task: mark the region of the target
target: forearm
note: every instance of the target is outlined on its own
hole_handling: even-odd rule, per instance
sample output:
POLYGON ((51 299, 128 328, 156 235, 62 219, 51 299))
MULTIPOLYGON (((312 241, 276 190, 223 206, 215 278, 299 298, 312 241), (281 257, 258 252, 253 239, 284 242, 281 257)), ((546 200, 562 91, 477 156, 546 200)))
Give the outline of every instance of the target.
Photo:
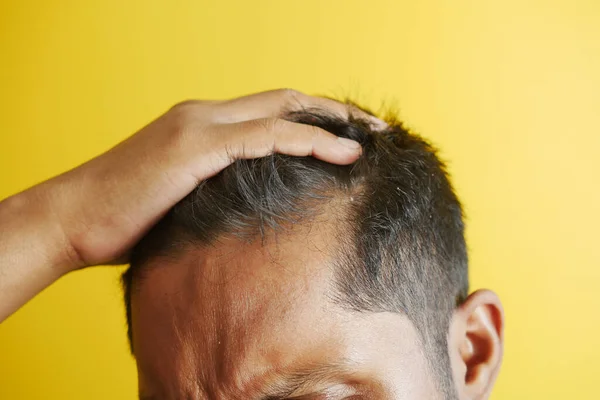
POLYGON ((47 183, 32 188, 11 197, 0 202, 0 323, 46 287, 70 270, 73 260, 69 244, 60 225, 60 221, 54 214, 48 200, 50 196, 45 192, 52 185, 47 183))
MULTIPOLYGON (((129 138, 98 157, 68 172, 0 202, 0 322, 54 281, 70 271, 88 266, 127 263, 129 251, 164 214, 193 190, 201 182, 217 174, 235 160, 263 157, 275 152, 295 156, 312 156, 323 161, 341 165, 353 164, 362 152, 358 143, 310 125, 288 121, 280 117, 295 109, 319 108, 328 110, 337 115, 346 116, 351 112, 346 105, 327 99, 309 96, 290 90, 278 90, 226 101, 192 101, 179 104, 129 138)), ((365 114, 359 117, 378 126, 385 123, 365 114)))

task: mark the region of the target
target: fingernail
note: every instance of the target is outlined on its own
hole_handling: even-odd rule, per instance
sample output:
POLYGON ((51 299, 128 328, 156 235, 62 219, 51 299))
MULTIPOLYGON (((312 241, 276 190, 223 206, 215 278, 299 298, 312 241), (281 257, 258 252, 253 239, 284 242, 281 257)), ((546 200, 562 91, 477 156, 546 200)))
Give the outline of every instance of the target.
POLYGON ((338 137, 337 139, 340 144, 348 148, 353 150, 357 150, 361 148, 361 145, 357 142, 348 138, 338 137))

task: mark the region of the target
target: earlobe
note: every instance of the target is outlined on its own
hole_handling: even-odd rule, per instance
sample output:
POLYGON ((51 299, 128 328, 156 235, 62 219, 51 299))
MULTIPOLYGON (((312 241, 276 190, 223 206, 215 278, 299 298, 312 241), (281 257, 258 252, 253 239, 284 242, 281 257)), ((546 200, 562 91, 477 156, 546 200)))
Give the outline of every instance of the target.
POLYGON ((481 290, 470 295, 467 299, 457 310, 455 314, 452 327, 450 344, 454 374, 460 397, 466 399, 486 399, 489 395, 500 368, 503 350, 503 332, 504 318, 502 306, 498 297, 495 293, 487 290, 481 290))

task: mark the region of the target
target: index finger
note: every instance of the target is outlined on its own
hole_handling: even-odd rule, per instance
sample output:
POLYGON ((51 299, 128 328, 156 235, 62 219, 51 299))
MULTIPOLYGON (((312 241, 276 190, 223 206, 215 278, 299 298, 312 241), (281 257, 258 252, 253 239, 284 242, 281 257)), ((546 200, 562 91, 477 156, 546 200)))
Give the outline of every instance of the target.
POLYGON ((343 165, 352 163, 358 159, 361 153, 361 147, 359 143, 353 140, 337 136, 318 127, 274 118, 276 119, 262 119, 239 122, 233 126, 229 125, 221 126, 227 129, 226 133, 221 137, 225 140, 229 159, 249 159, 263 157, 273 153, 278 153, 296 156, 311 156, 327 162, 343 165))

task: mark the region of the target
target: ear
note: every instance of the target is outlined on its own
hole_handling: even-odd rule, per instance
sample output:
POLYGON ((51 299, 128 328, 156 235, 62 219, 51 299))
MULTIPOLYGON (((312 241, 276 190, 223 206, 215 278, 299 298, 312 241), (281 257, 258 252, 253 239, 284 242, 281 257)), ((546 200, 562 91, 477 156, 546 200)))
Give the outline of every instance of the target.
POLYGON ((489 397, 500 368, 503 352, 503 338, 504 312, 498 296, 489 290, 481 290, 471 294, 463 304, 458 307, 453 316, 449 337, 449 349, 452 363, 454 380, 461 400, 483 400, 489 397))

